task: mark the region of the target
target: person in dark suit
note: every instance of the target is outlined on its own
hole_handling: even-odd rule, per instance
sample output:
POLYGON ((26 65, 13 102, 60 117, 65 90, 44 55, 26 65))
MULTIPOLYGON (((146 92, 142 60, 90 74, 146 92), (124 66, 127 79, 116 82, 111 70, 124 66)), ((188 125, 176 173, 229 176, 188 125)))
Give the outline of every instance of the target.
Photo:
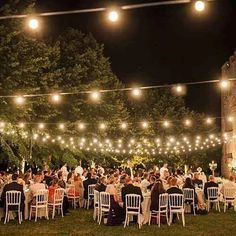
MULTIPOLYGON (((176 177, 173 177, 170 181, 170 187, 167 191, 167 192, 169 195, 174 194, 183 194, 182 190, 177 186, 177 181, 178 181, 176 177)), ((173 214, 172 224, 173 223, 175 223, 176 222, 177 214, 173 214)))
POLYGON ((92 174, 90 173, 87 174, 87 179, 83 181, 84 193, 84 199, 86 199, 87 201, 88 197, 88 186, 91 185, 96 184, 97 182, 97 180, 93 178, 92 179, 92 174))
POLYGON ((133 164, 129 161, 127 163, 128 167, 125 168, 125 173, 129 176, 130 176, 132 180, 134 176, 133 164))
POLYGON ((44 171, 43 174, 44 172, 44 176, 43 183, 45 180, 46 185, 49 186, 50 186, 53 179, 49 174, 49 171, 44 171))
POLYGON ((125 196, 128 194, 136 194, 141 196, 141 201, 142 203, 143 199, 142 193, 140 187, 134 186, 132 180, 130 176, 129 176, 127 177, 126 178, 126 186, 124 186, 121 190, 122 201, 124 204, 124 209, 125 207, 125 196))
MULTIPOLYGON (((7 184, 4 186, 1 198, 4 205, 4 209, 6 206, 6 192, 9 191, 20 191, 21 193, 21 210, 23 213, 24 209, 24 205, 25 197, 23 189, 23 185, 17 183, 18 178, 18 174, 13 174, 12 177, 12 182, 8 184, 7 184)), ((16 206, 13 206, 9 207, 9 210, 17 210, 17 208, 16 206)))
MULTIPOLYGON (((215 177, 212 175, 209 176, 209 181, 205 183, 204 188, 204 193, 205 199, 208 199, 207 189, 211 187, 219 187, 217 183, 215 183, 215 177)), ((212 209, 213 205, 212 201, 210 204, 210 208, 212 209)))
POLYGON ((95 191, 96 190, 99 192, 105 192, 106 190, 107 185, 106 184, 106 177, 101 177, 95 187, 95 191))
POLYGON ((195 174, 194 172, 194 176, 192 182, 192 183, 195 187, 197 185, 198 188, 202 188, 203 184, 203 181, 200 179, 199 178, 200 174, 196 172, 195 174))

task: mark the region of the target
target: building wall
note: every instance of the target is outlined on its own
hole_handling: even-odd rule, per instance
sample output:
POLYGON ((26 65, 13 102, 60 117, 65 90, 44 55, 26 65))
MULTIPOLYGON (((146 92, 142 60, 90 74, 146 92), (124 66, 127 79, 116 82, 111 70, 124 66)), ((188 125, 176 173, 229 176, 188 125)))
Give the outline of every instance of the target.
MULTIPOLYGON (((228 142, 223 144, 222 152, 221 171, 222 175, 228 178, 231 173, 231 170, 228 165, 232 162, 233 159, 236 160, 236 81, 231 81, 231 85, 229 89, 225 91, 222 91, 221 98, 221 105, 222 127, 222 135, 227 135, 228 139, 229 139, 228 142), (230 115, 234 118, 233 122, 229 122, 227 119, 230 115)), ((225 63, 222 67, 222 79, 225 79, 236 78, 236 50, 233 55, 229 58, 229 61, 225 63)))

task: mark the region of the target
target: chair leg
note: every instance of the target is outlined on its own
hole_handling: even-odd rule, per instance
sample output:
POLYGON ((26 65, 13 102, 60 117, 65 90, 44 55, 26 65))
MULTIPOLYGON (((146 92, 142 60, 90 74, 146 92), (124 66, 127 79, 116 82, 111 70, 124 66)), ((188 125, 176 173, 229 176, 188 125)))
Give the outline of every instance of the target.
POLYGON ((225 200, 224 205, 224 214, 226 211, 227 204, 225 200))
POLYGON ((55 206, 53 206, 52 219, 54 219, 55 215, 55 206))
POLYGON ((169 225, 171 225, 173 217, 173 213, 171 211, 170 214, 169 225))
POLYGON ((37 218, 38 208, 36 206, 35 215, 35 222, 37 222, 37 218))
POLYGON ((150 226, 151 222, 152 215, 150 211, 148 224, 149 224, 150 226))
POLYGON ((138 221, 139 229, 141 229, 141 224, 142 226, 140 214, 138 214, 138 221))
POLYGON ((209 213, 210 205, 209 201, 207 201, 207 202, 207 210, 209 213))
POLYGON ((126 212, 125 222, 124 225, 124 229, 126 227, 127 223, 127 217, 128 217, 126 212))
POLYGON ((20 225, 21 223, 21 213, 19 209, 18 211, 18 221, 20 225))
POLYGON ((6 224, 8 217, 8 213, 9 215, 8 210, 6 210, 5 217, 4 224, 6 224))
POLYGON ((30 207, 30 209, 29 220, 31 220, 32 212, 32 207, 30 207))
POLYGON ((182 213, 182 217, 183 227, 185 227, 185 221, 184 210, 182 213))
POLYGON ((168 213, 166 209, 166 220, 168 225, 169 225, 168 221, 169 223, 168 218, 168 213))
POLYGON ((46 215, 45 213, 46 216, 46 219, 49 220, 48 208, 47 204, 45 209, 46 213, 45 211, 46 215))
POLYGON ((219 212, 220 212, 220 205, 219 200, 217 203, 219 212))
POLYGON ((87 203, 87 210, 89 210, 89 206, 90 200, 88 198, 87 203))
POLYGON ((62 217, 64 217, 63 210, 63 204, 61 204, 61 209, 60 207, 62 217))
MULTIPOLYGON (((158 227, 160 227, 161 222, 160 217, 161 219, 161 213, 159 211, 158 218, 158 227)), ((159 208, 159 210, 160 210, 160 209, 159 208)))
POLYGON ((102 218, 102 211, 100 212, 99 221, 99 226, 101 224, 102 218))

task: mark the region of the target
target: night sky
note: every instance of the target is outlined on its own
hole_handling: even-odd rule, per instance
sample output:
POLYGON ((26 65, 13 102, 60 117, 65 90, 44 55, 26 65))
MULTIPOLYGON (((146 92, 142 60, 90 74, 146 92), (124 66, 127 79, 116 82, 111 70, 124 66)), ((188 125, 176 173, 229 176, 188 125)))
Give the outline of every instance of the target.
MULTIPOLYGON (((105 48, 105 56, 109 57, 114 72, 128 87, 133 84, 144 85, 158 85, 170 83, 177 83, 218 79, 220 76, 220 71, 221 67, 233 53, 236 48, 236 0, 215 0, 217 1, 208 3, 206 11, 200 14, 193 11, 193 6, 190 4, 186 4, 167 6, 162 6, 123 11, 120 24, 112 25, 105 20, 105 13, 91 13, 49 17, 45 18, 44 35, 52 37, 61 33, 66 27, 74 27, 86 33, 91 32, 98 42, 104 44, 105 48)), ((215 116, 220 115, 220 94, 215 84, 210 85, 193 86, 188 88, 188 94, 185 99, 187 104, 190 108, 200 112, 205 112, 210 115, 215 116)), ((129 1, 81 0, 39 0, 36 6, 38 12, 63 10, 79 9, 95 7, 105 7, 115 5, 121 5, 133 3, 150 2, 137 0, 129 1)))

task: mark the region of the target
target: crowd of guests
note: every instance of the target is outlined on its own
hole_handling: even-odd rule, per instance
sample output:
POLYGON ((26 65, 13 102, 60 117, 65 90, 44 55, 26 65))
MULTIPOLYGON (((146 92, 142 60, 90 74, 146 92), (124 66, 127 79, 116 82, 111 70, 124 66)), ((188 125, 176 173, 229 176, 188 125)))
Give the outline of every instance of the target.
MULTIPOLYGON (((120 224, 124 221, 125 209, 125 196, 128 194, 136 194, 141 196, 141 201, 143 201, 143 194, 150 191, 151 201, 150 210, 158 210, 159 205, 158 200, 161 193, 176 194, 183 194, 183 188, 189 188, 194 190, 195 198, 196 205, 198 202, 196 191, 197 187, 203 189, 205 197, 207 199, 207 188, 212 187, 218 187, 214 176, 209 176, 209 181, 207 182, 204 174, 198 172, 192 173, 191 171, 186 174, 179 170, 171 174, 166 163, 159 170, 155 168, 146 172, 142 170, 134 170, 132 165, 129 162, 127 168, 113 169, 105 169, 100 166, 95 168, 85 169, 80 166, 69 172, 66 164, 59 170, 52 170, 38 171, 34 176, 30 170, 23 175, 13 174, 8 174, 4 172, 0 172, 0 193, 1 197, 0 206, 4 207, 6 195, 6 192, 12 190, 17 190, 21 192, 22 211, 24 212, 24 204, 31 204, 35 204, 35 195, 38 190, 44 189, 48 189, 49 193, 49 201, 53 202, 55 190, 58 188, 66 189, 68 185, 72 184, 75 188, 75 195, 86 200, 88 199, 88 189, 89 185, 96 185, 95 190, 102 192, 108 192, 111 196, 111 211, 109 212, 107 224, 112 225, 120 224), (25 203, 25 199, 24 190, 28 189, 30 195, 29 202, 25 203)), ((225 183, 221 189, 222 192, 225 187, 236 186, 234 177, 231 176, 229 180, 225 183)), ((65 195, 63 203, 63 210, 65 215, 68 214, 69 202, 66 195, 65 195)))

